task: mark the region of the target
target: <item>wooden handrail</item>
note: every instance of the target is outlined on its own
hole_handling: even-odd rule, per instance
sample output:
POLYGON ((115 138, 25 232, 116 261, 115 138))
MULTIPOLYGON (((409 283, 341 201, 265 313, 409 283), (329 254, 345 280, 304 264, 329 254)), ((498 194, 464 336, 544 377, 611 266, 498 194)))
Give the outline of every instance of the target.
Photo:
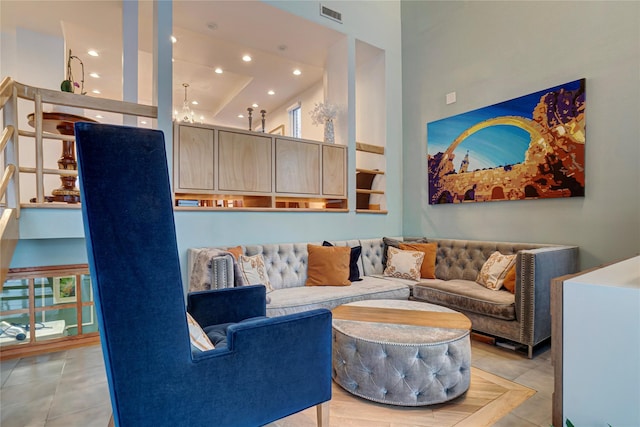
POLYGON ((13 79, 9 77, 5 77, 0 84, 0 108, 4 107, 4 106, 11 96, 12 91, 13 87, 13 79))
POLYGON ((0 138, 0 152, 4 152, 4 150, 10 138, 12 137, 15 130, 13 126, 9 125, 4 129, 0 138))
POLYGON ((0 182, 0 200, 5 195, 8 185, 16 170, 16 169, 15 165, 11 164, 9 164, 5 169, 4 173, 0 182))
POLYGON ((75 94, 41 88, 37 88, 14 82, 17 88, 18 97, 35 101, 37 95, 40 95, 41 101, 43 103, 69 106, 129 115, 154 118, 157 118, 157 107, 121 101, 99 98, 88 96, 79 96, 75 94))

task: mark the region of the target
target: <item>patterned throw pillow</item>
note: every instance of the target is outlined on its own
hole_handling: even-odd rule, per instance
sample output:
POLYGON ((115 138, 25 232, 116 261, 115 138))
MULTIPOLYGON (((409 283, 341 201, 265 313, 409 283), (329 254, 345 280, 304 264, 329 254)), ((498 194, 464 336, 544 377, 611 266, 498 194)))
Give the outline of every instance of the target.
POLYGON ((502 255, 499 251, 495 251, 484 264, 477 277, 476 282, 492 290, 498 290, 503 286, 504 280, 509 270, 513 265, 515 263, 516 255, 502 255))
POLYGON ((421 278, 434 279, 436 278, 435 274, 437 249, 437 243, 400 243, 399 249, 404 250, 422 251, 425 255, 421 268, 421 278))
POLYGON ((204 351, 211 350, 215 348, 199 324, 193 319, 191 315, 187 312, 186 314, 188 325, 190 339, 192 350, 200 351, 204 351))
POLYGON ((421 271, 421 266, 425 256, 424 252, 418 251, 406 251, 390 246, 388 249, 388 253, 387 266, 384 271, 384 275, 387 276, 412 280, 417 281, 420 279, 421 271))
POLYGON ((263 256, 260 254, 252 256, 239 255, 238 264, 242 273, 243 279, 245 285, 264 285, 266 288, 266 292, 271 292, 273 289, 269 280, 263 256))

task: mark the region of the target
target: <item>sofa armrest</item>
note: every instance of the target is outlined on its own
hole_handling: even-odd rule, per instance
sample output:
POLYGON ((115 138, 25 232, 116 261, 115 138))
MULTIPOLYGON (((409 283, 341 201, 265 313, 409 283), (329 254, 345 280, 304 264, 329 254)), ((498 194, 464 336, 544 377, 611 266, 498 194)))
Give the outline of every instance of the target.
POLYGON ((187 294, 187 310, 198 323, 203 327, 216 324, 229 323, 235 323, 245 319, 262 316, 266 316, 266 288, 262 285, 257 285, 253 286, 244 286, 236 288, 219 289, 207 291, 194 292, 187 294))
POLYGON ((550 287, 551 279, 560 276, 573 273, 578 270, 578 246, 562 246, 560 247, 549 247, 519 251, 517 257, 517 271, 515 295, 516 305, 516 315, 520 323, 520 342, 530 345, 535 345, 551 336, 550 293, 550 287))
POLYGON ((232 255, 227 253, 219 254, 220 250, 213 251, 208 248, 202 248, 200 249, 189 249, 187 252, 187 258, 189 277, 189 291, 198 291, 203 290, 229 288, 234 287, 235 280, 234 271, 234 261, 232 255))

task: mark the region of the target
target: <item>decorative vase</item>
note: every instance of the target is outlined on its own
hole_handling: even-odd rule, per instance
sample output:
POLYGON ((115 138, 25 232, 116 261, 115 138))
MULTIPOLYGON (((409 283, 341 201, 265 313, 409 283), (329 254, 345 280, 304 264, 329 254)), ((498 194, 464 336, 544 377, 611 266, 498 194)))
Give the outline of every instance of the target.
POLYGON ((335 139, 334 130, 333 120, 328 118, 325 122, 324 131, 324 142, 333 144, 335 139))

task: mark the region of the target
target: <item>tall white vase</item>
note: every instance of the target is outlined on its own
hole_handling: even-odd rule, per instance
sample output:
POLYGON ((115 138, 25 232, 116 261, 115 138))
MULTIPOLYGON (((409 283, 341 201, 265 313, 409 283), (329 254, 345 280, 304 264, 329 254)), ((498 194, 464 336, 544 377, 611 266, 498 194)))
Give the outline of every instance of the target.
POLYGON ((324 142, 327 143, 332 143, 332 145, 335 141, 334 128, 333 120, 328 118, 325 122, 324 131, 324 142))

